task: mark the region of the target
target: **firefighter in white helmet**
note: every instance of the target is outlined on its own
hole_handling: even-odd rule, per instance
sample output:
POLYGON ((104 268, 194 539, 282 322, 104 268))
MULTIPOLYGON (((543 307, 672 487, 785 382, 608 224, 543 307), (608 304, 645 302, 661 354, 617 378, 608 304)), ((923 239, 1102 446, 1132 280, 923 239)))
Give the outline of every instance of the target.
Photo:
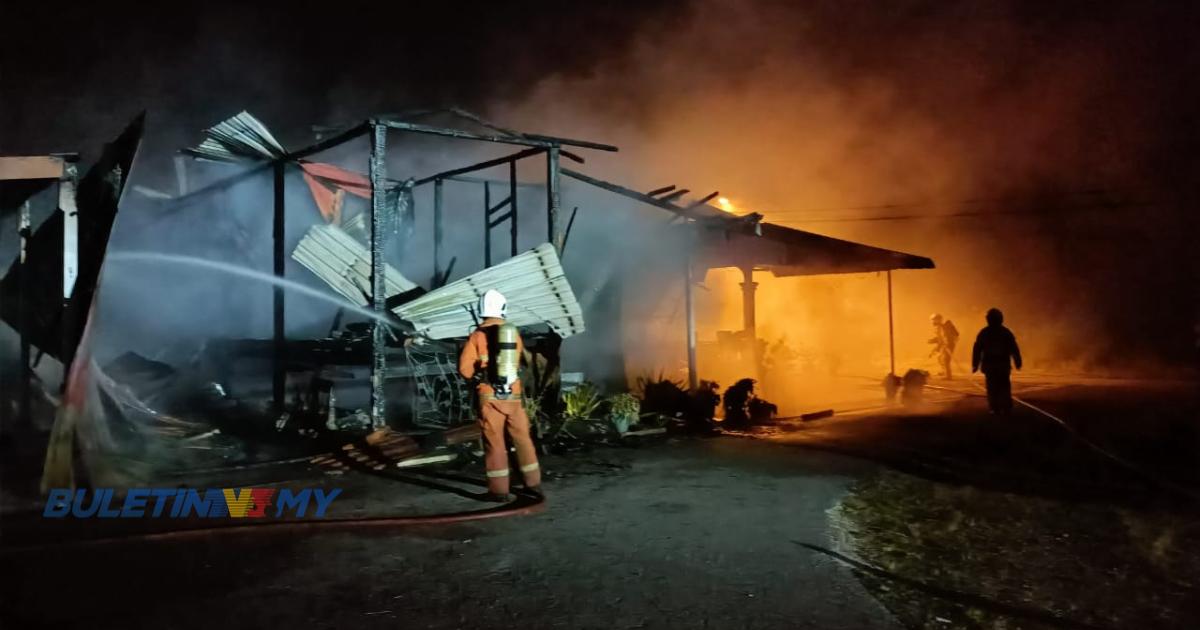
POLYGON ((530 423, 522 402, 522 389, 519 372, 524 346, 516 326, 505 321, 508 300, 498 291, 490 288, 480 299, 478 312, 484 320, 468 338, 459 359, 459 372, 465 378, 477 383, 480 424, 484 440, 485 462, 489 500, 507 501, 509 491, 509 465, 505 440, 506 429, 513 442, 526 489, 541 497, 539 465, 530 433, 530 423))

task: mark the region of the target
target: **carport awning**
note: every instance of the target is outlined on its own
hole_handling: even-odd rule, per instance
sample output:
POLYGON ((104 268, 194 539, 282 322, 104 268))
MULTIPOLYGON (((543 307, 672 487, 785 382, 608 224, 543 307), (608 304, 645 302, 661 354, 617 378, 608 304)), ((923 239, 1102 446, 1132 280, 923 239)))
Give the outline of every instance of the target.
POLYGON ((761 235, 745 230, 728 230, 715 227, 700 227, 700 246, 695 258, 696 264, 706 269, 732 267, 768 270, 777 276, 792 276, 886 271, 897 269, 934 269, 934 262, 929 258, 867 245, 768 223, 762 223, 757 226, 761 235))

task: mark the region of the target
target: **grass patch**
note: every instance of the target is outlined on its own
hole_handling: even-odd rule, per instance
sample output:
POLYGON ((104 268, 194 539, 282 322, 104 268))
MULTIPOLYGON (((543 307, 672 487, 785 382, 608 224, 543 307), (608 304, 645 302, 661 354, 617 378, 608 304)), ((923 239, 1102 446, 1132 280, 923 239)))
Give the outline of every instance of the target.
MULTIPOLYGON (((1092 503, 1072 503, 944 484, 889 471, 858 483, 830 515, 836 550, 903 577, 954 591, 976 595, 1004 605, 1042 611, 1077 624, 1103 628, 1200 628, 1200 515, 1195 511, 1133 510, 1092 503)), ((858 571, 860 581, 903 623, 910 628, 1046 628, 1058 626, 943 597, 894 581, 858 571)))

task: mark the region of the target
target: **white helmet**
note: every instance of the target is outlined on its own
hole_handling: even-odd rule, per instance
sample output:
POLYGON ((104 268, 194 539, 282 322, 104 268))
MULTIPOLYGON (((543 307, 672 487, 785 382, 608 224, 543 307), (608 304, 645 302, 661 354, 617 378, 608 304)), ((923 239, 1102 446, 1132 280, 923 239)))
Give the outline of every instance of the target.
POLYGON ((486 318, 504 318, 507 310, 507 300, 503 294, 494 289, 490 289, 483 294, 478 305, 480 316, 486 318))

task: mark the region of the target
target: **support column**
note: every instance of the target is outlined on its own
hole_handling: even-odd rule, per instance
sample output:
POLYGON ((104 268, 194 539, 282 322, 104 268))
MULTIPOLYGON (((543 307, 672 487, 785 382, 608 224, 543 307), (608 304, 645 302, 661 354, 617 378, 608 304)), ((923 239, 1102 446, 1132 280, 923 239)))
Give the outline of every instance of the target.
POLYGON ((433 234, 434 242, 433 246, 434 256, 434 289, 441 285, 443 272, 441 264, 441 249, 443 238, 443 180, 437 178, 434 182, 433 219, 433 234))
MULTIPOLYGON (((285 295, 282 286, 275 284, 273 291, 273 408, 275 415, 283 413, 286 403, 285 312, 285 295)), ((275 277, 282 279, 285 275, 286 252, 285 247, 286 210, 285 201, 285 162, 277 162, 273 168, 274 190, 273 244, 273 272, 275 277)))
POLYGON ((511 223, 510 226, 510 255, 514 257, 518 254, 518 218, 517 185, 517 169, 516 160, 509 162, 510 170, 510 179, 509 183, 511 223))
POLYGON ((889 342, 890 374, 895 375, 894 332, 893 317, 892 280, 892 272, 888 269, 887 274, 888 315, 889 342))
MULTIPOLYGON (((372 141, 369 166, 369 176, 371 184, 371 220, 370 239, 371 261, 371 308, 377 314, 384 314, 386 307, 385 262, 384 255, 387 230, 386 169, 386 149, 387 127, 372 121, 372 141)), ((370 404, 372 425, 376 430, 386 426, 384 386, 386 370, 386 326, 377 319, 372 321, 372 338, 371 389, 370 404)))
POLYGON ((490 182, 484 181, 483 223, 484 227, 484 268, 491 267, 491 250, 490 223, 491 219, 490 182))
POLYGON ((687 338, 688 377, 689 391, 697 391, 699 383, 698 378, 696 351, 696 330, 694 306, 694 291, 693 262, 690 243, 685 258, 685 272, 684 276, 685 286, 685 303, 687 338))
POLYGON ((743 330, 752 339, 756 337, 756 309, 755 296, 758 283, 753 281, 753 267, 742 267, 743 281, 741 284, 743 295, 743 330))
POLYGON ((18 312, 20 348, 19 353, 20 365, 18 375, 17 421, 21 426, 28 427, 32 424, 31 411, 31 343, 29 337, 30 326, 32 321, 29 294, 33 279, 28 267, 28 247, 32 235, 30 202, 27 198, 21 205, 18 220, 18 233, 20 238, 18 266, 18 312))
MULTIPOLYGON (((79 271, 79 241, 78 226, 79 220, 76 202, 77 180, 77 165, 67 161, 64 165, 64 177, 59 181, 58 208, 63 213, 62 292, 62 313, 69 313, 70 300, 79 271)), ((62 356, 70 356, 73 350, 68 346, 72 341, 68 332, 71 327, 65 324, 62 328, 62 356)), ((68 374, 64 369, 63 380, 64 392, 68 374)))
POLYGON ((748 345, 748 352, 752 359, 754 372, 757 379, 761 380, 763 376, 762 359, 760 355, 756 329, 756 302, 755 297, 758 284, 753 281, 753 266, 742 267, 743 279, 741 285, 743 297, 743 334, 748 345))
POLYGON ((557 253, 561 255, 562 251, 562 233, 560 223, 560 187, 561 183, 560 170, 560 147, 552 146, 547 151, 547 202, 548 224, 548 238, 555 248, 557 253))

